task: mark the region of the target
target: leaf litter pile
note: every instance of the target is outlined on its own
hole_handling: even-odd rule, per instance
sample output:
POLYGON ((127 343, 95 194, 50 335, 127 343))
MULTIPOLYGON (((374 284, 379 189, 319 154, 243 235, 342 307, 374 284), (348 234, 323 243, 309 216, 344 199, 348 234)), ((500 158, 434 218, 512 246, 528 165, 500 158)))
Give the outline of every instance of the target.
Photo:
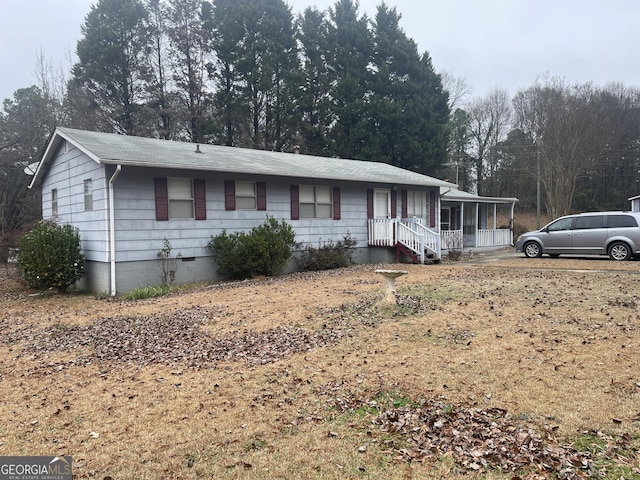
POLYGON ((523 476, 512 476, 510 480, 529 479, 557 478, 562 479, 601 478, 605 472, 599 471, 598 462, 604 460, 614 461, 620 464, 629 464, 631 459, 626 454, 631 448, 632 440, 628 434, 615 439, 600 432, 584 432, 593 435, 607 444, 609 448, 594 455, 589 452, 582 452, 570 445, 562 444, 554 435, 554 428, 546 425, 539 432, 520 423, 505 409, 495 407, 483 409, 476 406, 456 405, 432 399, 406 403, 400 406, 382 408, 378 400, 361 401, 346 393, 338 398, 335 406, 348 413, 364 408, 369 408, 379 413, 372 419, 372 424, 378 427, 378 435, 385 434, 383 438, 374 440, 398 462, 414 463, 445 456, 452 456, 460 472, 477 472, 497 469, 504 472, 530 472, 523 476))
MULTIPOLYGON (((361 329, 375 329, 385 322, 411 316, 423 315, 442 307, 420 295, 397 295, 397 305, 391 309, 377 305, 375 296, 359 294, 358 302, 330 308, 318 308, 316 315, 322 317, 322 324, 284 324, 265 329, 235 328, 218 332, 205 328, 219 321, 220 312, 198 307, 183 308, 176 312, 138 316, 105 316, 83 325, 59 324, 41 328, 30 325, 0 323, 3 344, 24 347, 12 349, 14 356, 30 356, 32 368, 25 372, 26 376, 54 375, 60 370, 91 365, 132 365, 138 367, 160 365, 198 370, 215 369, 218 365, 238 362, 249 368, 255 368, 338 344, 346 338, 357 336, 361 329), (71 356, 56 360, 55 352, 67 353, 71 356)), ((607 447, 598 452, 580 451, 556 438, 555 427, 546 425, 530 426, 501 407, 479 408, 477 403, 445 402, 437 398, 409 402, 399 406, 377 404, 378 392, 363 399, 350 391, 324 385, 315 388, 315 395, 328 397, 328 403, 344 412, 352 412, 365 407, 376 413, 367 419, 371 442, 397 462, 415 464, 447 456, 454 460, 457 472, 470 473, 494 470, 515 473, 511 478, 568 478, 601 477, 600 465, 603 460, 630 467, 637 461, 630 453, 634 440, 629 434, 610 436, 598 431, 585 432, 603 441, 607 447)), ((445 342, 452 347, 468 348, 477 335, 466 328, 435 336, 436 341, 445 342)), ((488 305, 492 315, 501 316, 505 304, 498 299, 506 294, 499 287, 494 290, 481 289, 469 295, 478 299, 490 298, 488 305)), ((634 310, 637 305, 633 297, 625 296, 608 301, 608 306, 634 310)), ((567 300, 554 297, 546 301, 549 305, 567 300)), ((534 305, 545 303, 538 296, 533 301, 534 305)), ((602 326, 596 324, 589 329, 600 331, 602 326)), ((631 467, 636 475, 640 475, 637 467, 631 467)), ((537 316, 525 319, 537 322, 537 316)), ((542 311, 539 318, 549 315, 542 311)))
MULTIPOLYGON (((155 364, 170 365, 179 365, 190 368, 211 367, 220 362, 245 360, 249 366, 273 362, 291 355, 327 345, 332 339, 330 334, 316 333, 289 327, 279 327, 260 332, 245 330, 217 338, 200 328, 206 320, 195 318, 186 311, 181 314, 145 317, 120 317, 100 319, 88 326, 62 328, 53 327, 43 333, 32 347, 35 352, 85 350, 87 351, 66 364, 82 365, 98 361, 110 363, 114 362, 144 366, 155 364)), ((50 364, 45 366, 61 368, 65 365, 50 364)))

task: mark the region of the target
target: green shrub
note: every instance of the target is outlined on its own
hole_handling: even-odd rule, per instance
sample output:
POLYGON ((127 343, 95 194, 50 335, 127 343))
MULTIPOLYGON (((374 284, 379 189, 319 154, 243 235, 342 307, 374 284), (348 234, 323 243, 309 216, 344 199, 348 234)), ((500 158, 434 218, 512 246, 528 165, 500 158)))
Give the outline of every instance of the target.
POLYGON ((238 232, 227 234, 226 230, 216 237, 212 237, 207 247, 213 251, 218 265, 218 273, 227 276, 232 279, 243 279, 261 275, 272 276, 280 274, 283 270, 292 254, 295 243, 295 233, 292 227, 284 221, 280 222, 268 215, 265 223, 252 229, 250 233, 238 232))
POLYGON ((301 269, 305 271, 310 271, 325 270, 345 267, 352 264, 352 259, 357 241, 348 234, 342 238, 344 239, 334 243, 331 240, 320 245, 317 248, 309 245, 303 250, 299 264, 301 269))
POLYGON ((37 288, 56 288, 60 292, 65 292, 68 287, 84 276, 85 260, 81 252, 79 231, 71 225, 60 225, 53 221, 41 221, 21 238, 17 260, 25 281, 31 286, 37 288))
POLYGON ((171 291, 171 287, 167 285, 148 285, 150 286, 139 287, 126 293, 122 297, 123 300, 139 300, 158 297, 163 296, 167 294, 171 291))

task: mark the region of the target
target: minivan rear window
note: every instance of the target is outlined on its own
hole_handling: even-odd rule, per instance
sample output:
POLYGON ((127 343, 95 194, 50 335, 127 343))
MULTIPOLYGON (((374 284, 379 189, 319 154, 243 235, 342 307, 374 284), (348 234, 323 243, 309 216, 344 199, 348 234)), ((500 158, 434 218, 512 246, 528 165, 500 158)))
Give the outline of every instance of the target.
POLYGON ((604 228, 604 215, 592 215, 590 216, 582 216, 576 217, 574 229, 589 229, 604 228))
POLYGON ((637 222, 635 218, 631 215, 623 215, 609 214, 607 218, 607 227, 610 228, 633 227, 638 227, 637 222))

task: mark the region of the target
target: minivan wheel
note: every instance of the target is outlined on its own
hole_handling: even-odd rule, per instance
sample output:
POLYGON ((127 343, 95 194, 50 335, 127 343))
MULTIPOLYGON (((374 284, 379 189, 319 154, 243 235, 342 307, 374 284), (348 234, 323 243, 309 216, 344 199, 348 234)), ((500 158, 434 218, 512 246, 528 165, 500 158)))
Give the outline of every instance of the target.
POLYGON ((529 242, 524 245, 523 249, 524 255, 528 258, 538 258, 542 256, 542 250, 539 244, 535 242, 529 242))
POLYGON ((630 249, 626 243, 622 242, 615 242, 610 245, 608 252, 609 257, 613 260, 618 261, 626 261, 631 257, 631 253, 630 249))

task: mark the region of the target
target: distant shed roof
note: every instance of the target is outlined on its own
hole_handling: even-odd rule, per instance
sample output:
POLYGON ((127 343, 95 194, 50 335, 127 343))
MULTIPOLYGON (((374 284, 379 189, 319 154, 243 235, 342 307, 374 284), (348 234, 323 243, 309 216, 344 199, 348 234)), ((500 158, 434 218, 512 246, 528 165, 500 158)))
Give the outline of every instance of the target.
POLYGON ((66 139, 98 163, 128 166, 151 167, 250 174, 375 183, 395 184, 452 188, 454 184, 384 163, 333 158, 204 144, 191 143, 63 128, 57 128, 53 134, 30 186, 39 184, 60 143, 66 139))

